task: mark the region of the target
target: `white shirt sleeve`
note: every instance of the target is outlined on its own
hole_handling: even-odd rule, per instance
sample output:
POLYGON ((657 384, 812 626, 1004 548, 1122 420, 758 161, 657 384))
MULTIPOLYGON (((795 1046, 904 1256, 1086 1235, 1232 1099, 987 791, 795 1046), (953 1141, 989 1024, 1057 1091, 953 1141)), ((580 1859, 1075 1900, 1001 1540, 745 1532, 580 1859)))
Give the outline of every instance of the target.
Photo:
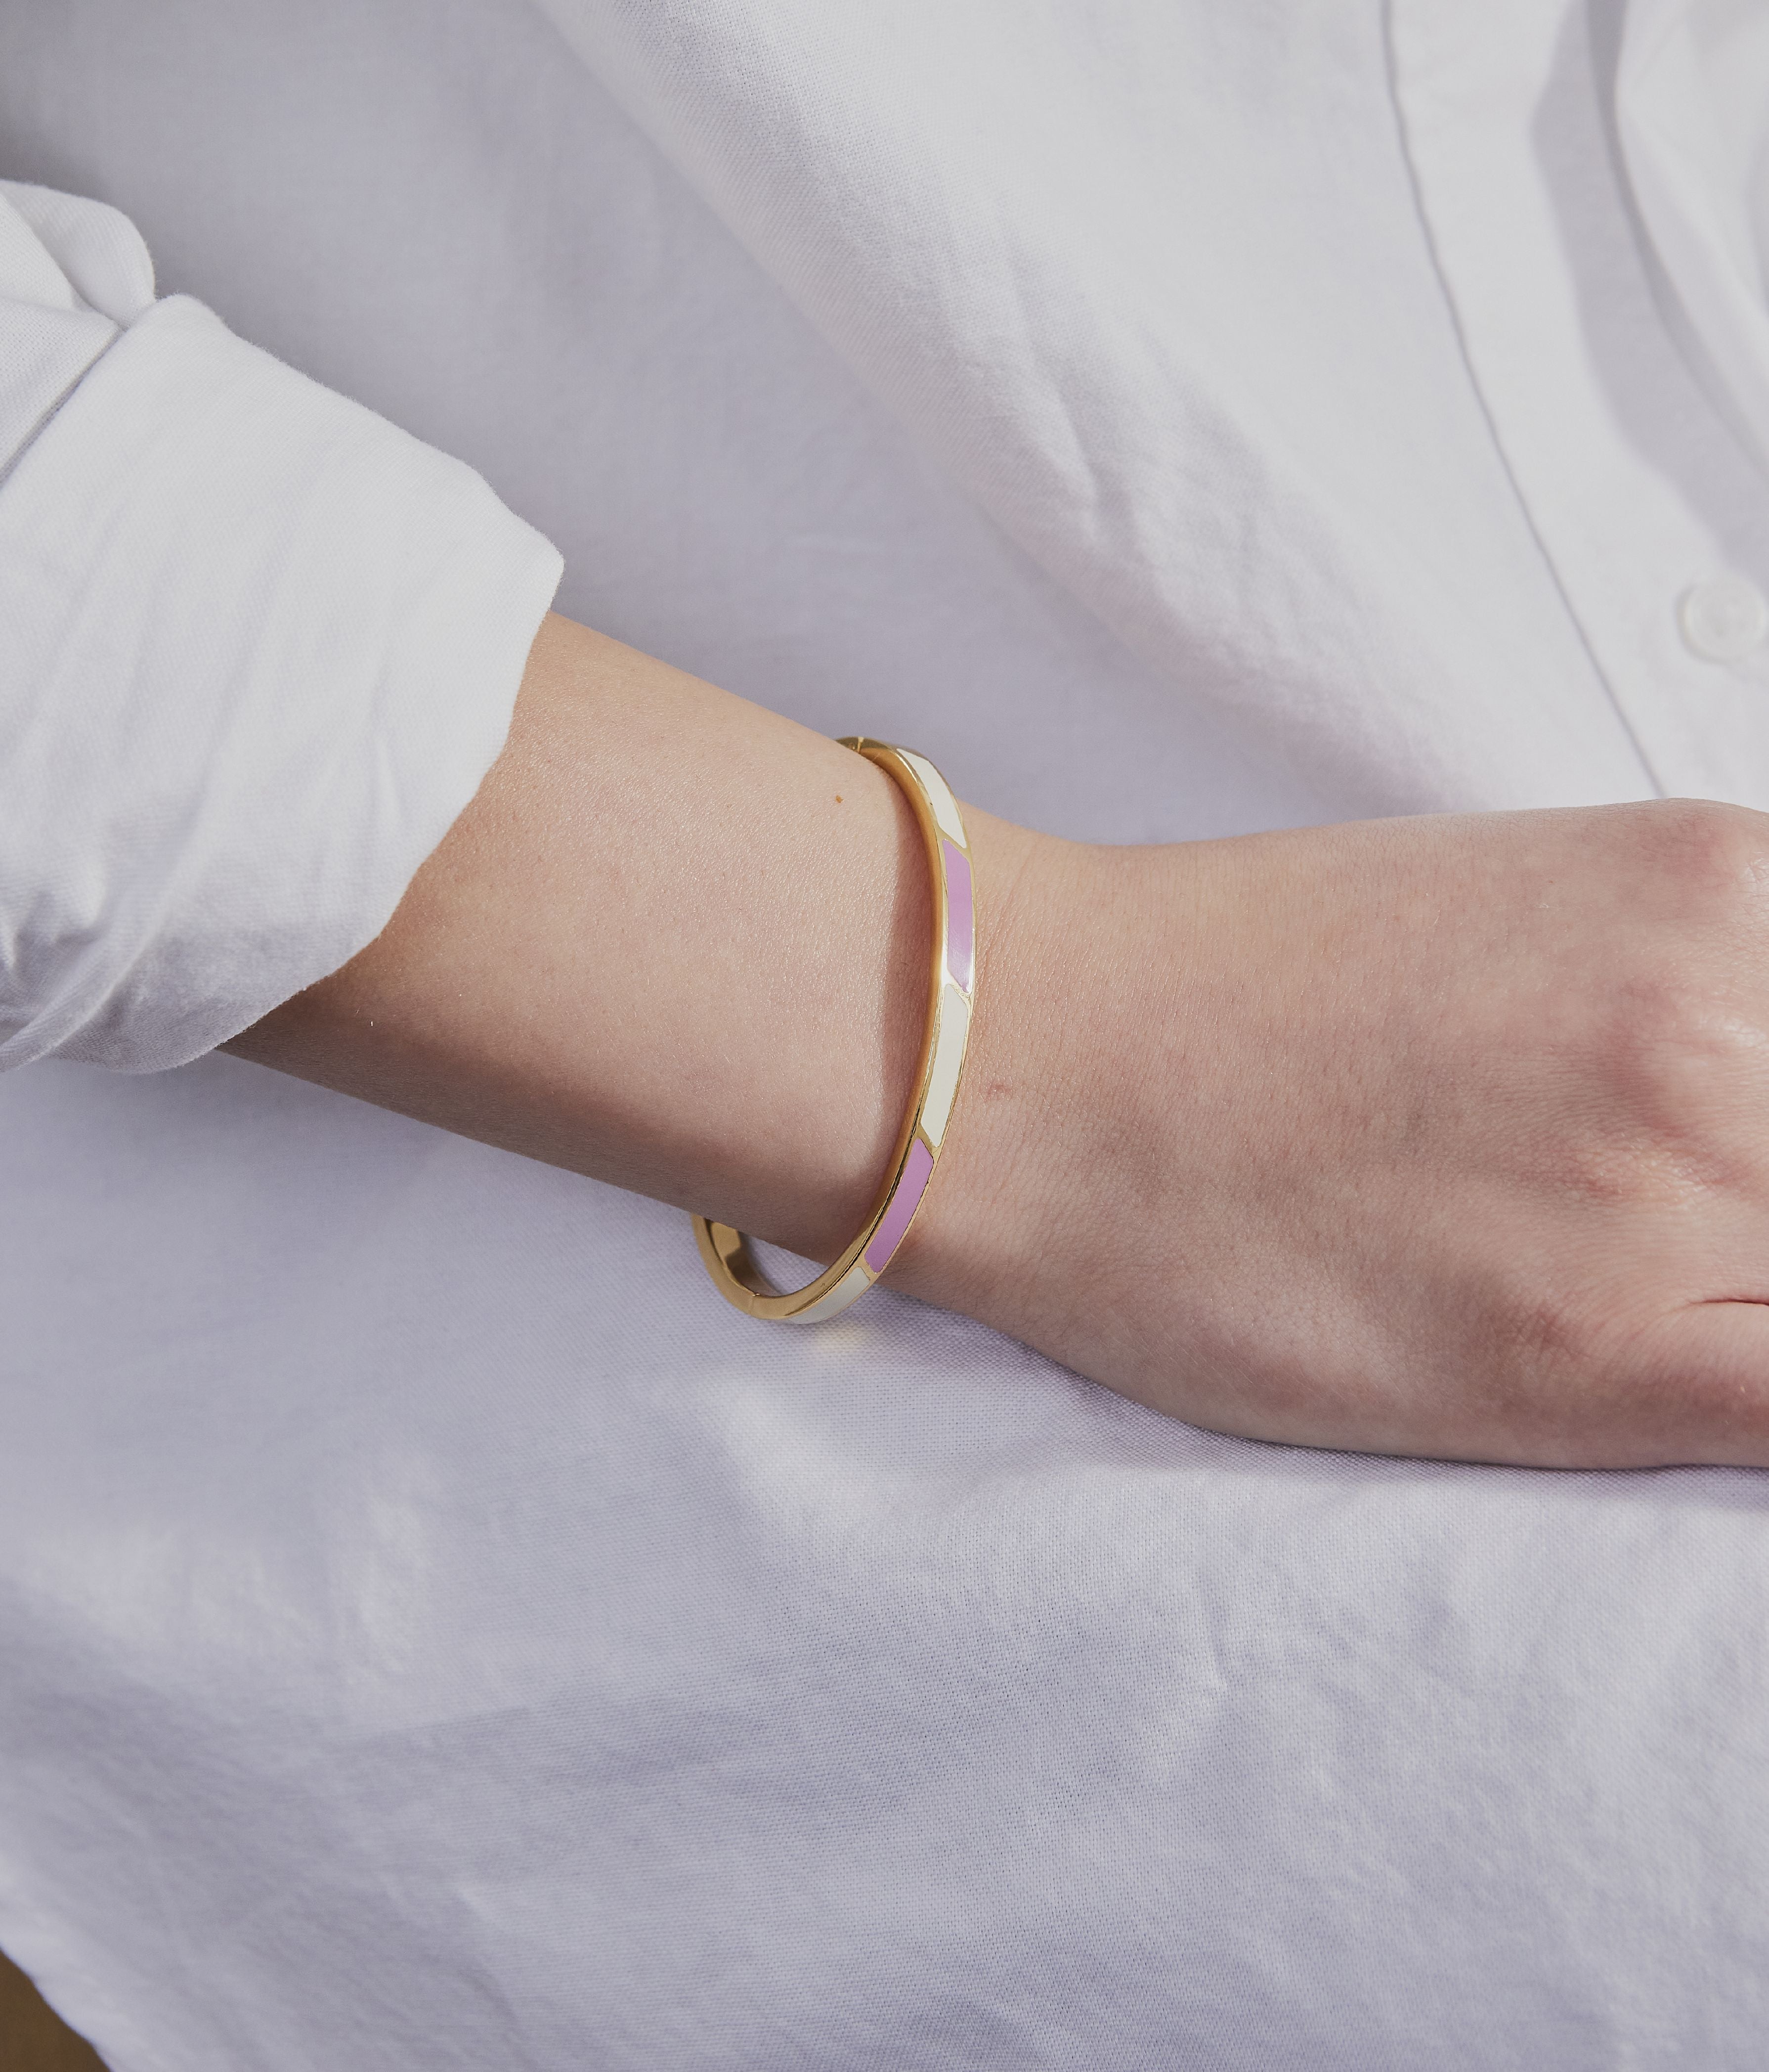
POLYGON ((205 307, 183 296, 155 300, 148 255, 127 220, 98 204, 0 183, 0 1068, 52 1054, 142 1071, 187 1063, 345 961, 380 931, 413 874, 473 794, 502 744, 527 651, 561 573, 554 549, 506 509, 476 474, 238 339, 205 307))

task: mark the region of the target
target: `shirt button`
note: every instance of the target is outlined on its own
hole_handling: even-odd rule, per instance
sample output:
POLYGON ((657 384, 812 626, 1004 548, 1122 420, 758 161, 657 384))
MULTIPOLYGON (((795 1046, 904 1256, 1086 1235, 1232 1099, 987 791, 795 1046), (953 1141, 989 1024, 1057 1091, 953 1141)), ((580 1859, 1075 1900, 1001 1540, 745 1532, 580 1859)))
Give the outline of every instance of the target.
POLYGON ((1726 574, 1699 583, 1685 594, 1678 610, 1679 625, 1685 645, 1699 657, 1715 663, 1740 660, 1759 646, 1769 634, 1769 603, 1755 585, 1742 576, 1726 574))

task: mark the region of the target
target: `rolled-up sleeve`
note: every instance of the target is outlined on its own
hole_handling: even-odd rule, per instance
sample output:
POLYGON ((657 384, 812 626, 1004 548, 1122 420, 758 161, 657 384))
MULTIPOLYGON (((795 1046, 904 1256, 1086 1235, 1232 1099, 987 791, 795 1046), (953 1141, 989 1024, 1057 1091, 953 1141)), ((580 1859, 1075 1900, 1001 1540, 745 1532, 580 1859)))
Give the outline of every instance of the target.
POLYGON ((0 189, 0 1067, 53 1054, 137 1071, 175 1067, 224 1041, 371 941, 499 750, 532 639, 557 586, 559 557, 469 469, 255 349, 188 298, 154 298, 145 253, 123 218, 39 190, 0 189))

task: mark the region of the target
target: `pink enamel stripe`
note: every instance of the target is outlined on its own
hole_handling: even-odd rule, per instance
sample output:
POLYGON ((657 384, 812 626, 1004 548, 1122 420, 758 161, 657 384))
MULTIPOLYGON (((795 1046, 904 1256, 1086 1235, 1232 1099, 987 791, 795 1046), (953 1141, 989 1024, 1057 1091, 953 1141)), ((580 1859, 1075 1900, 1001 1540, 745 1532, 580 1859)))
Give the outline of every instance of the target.
POLYGON ((933 1153, 918 1135, 912 1143, 901 1175, 884 1215, 864 1255, 865 1264, 875 1274, 882 1272, 899 1245, 919 1204, 934 1166, 933 1153))
POLYGON ((974 972, 974 917, 971 872, 967 857, 950 840, 942 837, 942 844, 947 884, 947 964, 953 979, 967 995, 971 992, 974 972))

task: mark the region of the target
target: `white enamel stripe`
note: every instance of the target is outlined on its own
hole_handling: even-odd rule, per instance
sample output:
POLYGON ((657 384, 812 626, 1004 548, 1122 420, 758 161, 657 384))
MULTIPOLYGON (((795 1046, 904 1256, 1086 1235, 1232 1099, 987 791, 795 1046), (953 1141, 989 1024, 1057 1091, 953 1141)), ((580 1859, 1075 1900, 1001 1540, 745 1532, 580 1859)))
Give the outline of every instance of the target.
POLYGON ((968 845, 955 797, 937 769, 924 758, 911 750, 898 750, 905 762, 911 766, 925 789, 940 830, 962 849, 968 845))
POLYGON ((802 1325, 827 1321, 842 1313, 872 1286, 873 1278, 863 1260, 858 1260, 837 1285, 812 1305, 785 1320, 802 1325))
POLYGON ((942 987, 939 1034, 930 1077, 928 1092, 921 1120, 921 1129, 932 1149, 940 1148, 956 1091, 967 1038, 971 1011, 969 1001, 957 986, 949 982, 942 987))
POLYGON ((729 1301, 749 1315, 782 1322, 817 1323, 839 1317, 873 1285, 909 1230, 930 1181, 955 1100, 967 1049, 975 980, 975 913, 971 861, 958 803, 937 769, 924 757, 901 748, 854 736, 843 743, 882 767, 912 799, 941 897, 934 978, 938 987, 932 1046, 913 1115, 913 1128, 886 1198, 848 1256, 852 1264, 835 1265, 795 1292, 776 1289, 761 1266, 746 1255, 740 1234, 697 1216, 694 1220, 700 1254, 713 1282, 729 1301))

